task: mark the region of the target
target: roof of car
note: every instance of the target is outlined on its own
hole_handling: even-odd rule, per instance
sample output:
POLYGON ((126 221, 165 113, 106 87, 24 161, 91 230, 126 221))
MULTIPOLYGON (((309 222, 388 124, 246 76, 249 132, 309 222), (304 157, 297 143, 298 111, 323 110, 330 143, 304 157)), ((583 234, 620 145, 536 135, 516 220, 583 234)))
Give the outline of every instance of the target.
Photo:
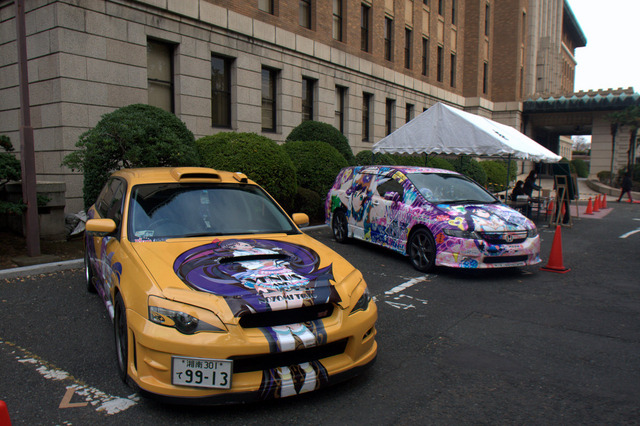
POLYGON ((366 173, 387 173, 391 171, 398 171, 404 174, 419 173, 441 173, 458 174, 457 172, 449 170, 443 169, 426 167, 406 166, 380 165, 372 165, 370 166, 357 166, 361 172, 366 173))
POLYGON ((201 182, 210 181, 228 183, 248 183, 255 184, 255 182, 249 180, 245 174, 237 172, 230 172, 201 167, 157 167, 155 168, 127 168, 119 170, 113 173, 112 176, 119 176, 130 182, 138 184, 144 183, 165 182, 201 182))

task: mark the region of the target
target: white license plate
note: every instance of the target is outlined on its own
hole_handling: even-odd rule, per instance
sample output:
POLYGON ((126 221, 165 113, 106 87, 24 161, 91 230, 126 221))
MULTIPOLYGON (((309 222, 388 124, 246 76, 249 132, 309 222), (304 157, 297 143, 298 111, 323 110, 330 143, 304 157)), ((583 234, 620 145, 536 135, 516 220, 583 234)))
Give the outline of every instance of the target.
POLYGON ((233 361, 227 360, 181 357, 174 356, 172 359, 172 384, 177 385, 224 389, 230 389, 232 375, 233 361))

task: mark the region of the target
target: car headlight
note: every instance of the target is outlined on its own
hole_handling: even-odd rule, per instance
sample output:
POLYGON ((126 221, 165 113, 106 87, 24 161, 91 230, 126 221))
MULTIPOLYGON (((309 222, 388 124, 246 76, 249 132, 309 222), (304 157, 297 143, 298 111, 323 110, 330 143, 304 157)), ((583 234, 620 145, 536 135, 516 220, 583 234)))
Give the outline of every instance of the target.
POLYGON ((365 283, 361 284, 365 286, 363 293, 356 303, 350 313, 350 315, 354 313, 359 311, 363 311, 367 310, 371 299, 370 293, 368 288, 365 283))
POLYGON ((473 231, 465 230, 461 230, 456 228, 454 229, 443 229, 443 233, 446 235, 459 238, 472 239, 480 239, 480 237, 473 231))
POLYGON ((160 325, 174 328, 184 334, 192 334, 200 332, 225 332, 226 328, 220 319, 212 312, 206 309, 183 303, 177 302, 154 296, 150 296, 148 302, 149 320, 160 325))
POLYGON ((537 235, 538 237, 538 232, 537 228, 533 228, 528 230, 527 235, 528 238, 535 238, 537 235))

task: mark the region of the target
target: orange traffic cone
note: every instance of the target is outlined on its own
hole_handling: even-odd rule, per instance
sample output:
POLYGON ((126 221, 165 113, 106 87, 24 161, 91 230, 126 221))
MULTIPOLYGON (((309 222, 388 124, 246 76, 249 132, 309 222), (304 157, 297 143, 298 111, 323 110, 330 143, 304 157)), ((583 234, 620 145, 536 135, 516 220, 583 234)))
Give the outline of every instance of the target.
POLYGON ((601 207, 602 209, 606 209, 607 208, 606 195, 602 195, 602 200, 601 207))
POLYGON ((546 214, 550 216, 551 215, 553 214, 554 205, 554 201, 552 200, 548 203, 546 214))
POLYGON ((592 203, 592 198, 590 197, 589 196, 588 203, 585 213, 587 215, 591 215, 593 214, 592 203))
POLYGON ((599 212, 600 206, 599 200, 598 196, 596 196, 594 201, 593 208, 593 212, 599 212))
POLYGON ((11 423, 6 403, 4 401, 0 400, 0 425, 3 426, 11 426, 11 423))
POLYGON ((561 226, 557 225, 551 250, 549 260, 546 266, 542 267, 541 270, 552 272, 561 273, 565 273, 570 271, 570 269, 563 266, 562 253, 561 226))

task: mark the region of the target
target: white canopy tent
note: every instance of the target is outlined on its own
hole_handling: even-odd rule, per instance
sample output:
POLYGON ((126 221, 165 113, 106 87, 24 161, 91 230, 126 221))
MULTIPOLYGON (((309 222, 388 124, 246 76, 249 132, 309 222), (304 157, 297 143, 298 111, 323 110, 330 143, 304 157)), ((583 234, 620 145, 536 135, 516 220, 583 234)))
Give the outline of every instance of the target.
POLYGON ((420 115, 375 144, 372 149, 373 153, 415 154, 419 153, 432 154, 444 154, 511 157, 538 162, 557 162, 562 158, 515 129, 486 118, 463 111, 440 103, 436 104, 420 115))

